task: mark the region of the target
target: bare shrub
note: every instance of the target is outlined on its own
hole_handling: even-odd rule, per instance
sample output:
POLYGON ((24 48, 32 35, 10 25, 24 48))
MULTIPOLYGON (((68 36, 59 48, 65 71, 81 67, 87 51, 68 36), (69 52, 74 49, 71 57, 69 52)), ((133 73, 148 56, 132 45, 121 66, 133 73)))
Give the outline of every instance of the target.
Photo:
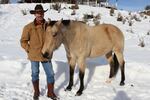
POLYGON ((75 15, 76 14, 76 10, 74 8, 71 14, 71 15, 75 15))
POLYGON ((94 18, 94 15, 92 14, 84 14, 84 17, 82 18, 86 19, 90 19, 94 18))
POLYGON ((89 19, 93 19, 93 23, 96 25, 100 24, 101 14, 99 13, 96 15, 94 15, 94 12, 91 12, 91 14, 84 14, 83 19, 84 22, 88 22, 89 19))
POLYGON ((77 3, 73 5, 69 8, 72 9, 79 9, 79 7, 77 3))
POLYGON ((131 12, 129 12, 128 14, 130 17, 131 13, 131 12))
POLYGON ((95 16, 94 15, 93 22, 95 25, 99 25, 100 23, 101 16, 100 13, 98 14, 95 16))
POLYGON ((125 24, 126 23, 126 19, 124 18, 123 17, 122 23, 125 24))
POLYGON ((101 14, 100 13, 96 15, 95 18, 97 19, 101 19, 101 14))
POLYGON ((147 35, 150 35, 150 29, 147 33, 147 35))
POLYGON ((132 27, 133 22, 132 24, 132 21, 128 21, 130 27, 131 25, 132 27))
POLYGON ((129 26, 132 26, 133 24, 133 20, 130 18, 128 21, 129 26))
POLYGON ((144 17, 144 13, 140 13, 140 17, 144 17))
POLYGON ((139 22, 141 22, 140 18, 138 18, 136 14, 134 16, 133 14, 133 19, 134 19, 139 22))
POLYGON ((27 10, 26 9, 22 9, 21 11, 23 15, 27 15, 27 10))
POLYGON ((61 9, 61 4, 57 3, 56 3, 51 6, 49 7, 51 8, 58 11, 61 9))
POLYGON ((95 18, 94 17, 93 22, 95 25, 99 25, 100 23, 101 22, 97 19, 95 18))
POLYGON ((121 13, 118 13, 117 21, 122 21, 123 19, 123 15, 122 17, 121 13))
POLYGON ((83 22, 87 23, 88 21, 88 19, 84 17, 83 18, 83 22))
POLYGON ((139 39, 139 43, 138 46, 145 47, 144 37, 140 37, 139 39))
POLYGON ((147 19, 147 16, 144 16, 144 19, 147 19))
POLYGON ((110 11, 110 16, 114 16, 114 8, 111 8, 110 11))
POLYGON ((126 31, 134 34, 134 32, 132 28, 128 29, 126 31))

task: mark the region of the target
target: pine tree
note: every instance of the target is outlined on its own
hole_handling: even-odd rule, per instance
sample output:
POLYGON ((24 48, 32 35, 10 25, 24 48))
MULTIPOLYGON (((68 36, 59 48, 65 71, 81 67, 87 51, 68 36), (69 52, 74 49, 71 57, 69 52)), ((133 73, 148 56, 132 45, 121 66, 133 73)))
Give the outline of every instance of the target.
POLYGON ((9 2, 9 0, 0 0, 0 4, 8 4, 9 2))
POLYGON ((145 8, 145 10, 150 10, 150 5, 147 5, 145 8))

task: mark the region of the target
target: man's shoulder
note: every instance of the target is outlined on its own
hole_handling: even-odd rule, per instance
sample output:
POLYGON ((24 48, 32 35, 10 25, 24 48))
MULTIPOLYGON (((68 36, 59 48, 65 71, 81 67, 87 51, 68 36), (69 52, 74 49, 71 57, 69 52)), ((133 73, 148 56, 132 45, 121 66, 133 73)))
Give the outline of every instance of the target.
POLYGON ((31 22, 27 24, 26 23, 25 27, 32 27, 34 24, 34 22, 31 22))

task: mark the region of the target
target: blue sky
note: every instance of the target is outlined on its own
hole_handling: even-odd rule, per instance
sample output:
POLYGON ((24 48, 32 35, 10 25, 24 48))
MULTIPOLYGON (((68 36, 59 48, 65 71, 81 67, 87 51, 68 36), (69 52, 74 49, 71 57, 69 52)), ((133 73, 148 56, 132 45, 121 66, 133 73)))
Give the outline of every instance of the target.
MULTIPOLYGON (((150 5, 150 0, 118 0, 118 7, 119 9, 123 9, 131 11, 135 11, 142 10, 144 9, 146 5, 150 5)), ((117 0, 109 0, 111 4, 115 4, 115 1, 117 0)))

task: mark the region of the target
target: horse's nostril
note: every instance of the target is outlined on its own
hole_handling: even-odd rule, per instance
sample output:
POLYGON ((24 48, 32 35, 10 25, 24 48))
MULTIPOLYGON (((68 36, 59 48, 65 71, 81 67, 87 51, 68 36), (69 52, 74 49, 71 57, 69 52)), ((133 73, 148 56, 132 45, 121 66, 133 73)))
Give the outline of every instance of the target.
POLYGON ((44 52, 46 53, 42 54, 44 58, 48 58, 49 55, 48 52, 44 52))

